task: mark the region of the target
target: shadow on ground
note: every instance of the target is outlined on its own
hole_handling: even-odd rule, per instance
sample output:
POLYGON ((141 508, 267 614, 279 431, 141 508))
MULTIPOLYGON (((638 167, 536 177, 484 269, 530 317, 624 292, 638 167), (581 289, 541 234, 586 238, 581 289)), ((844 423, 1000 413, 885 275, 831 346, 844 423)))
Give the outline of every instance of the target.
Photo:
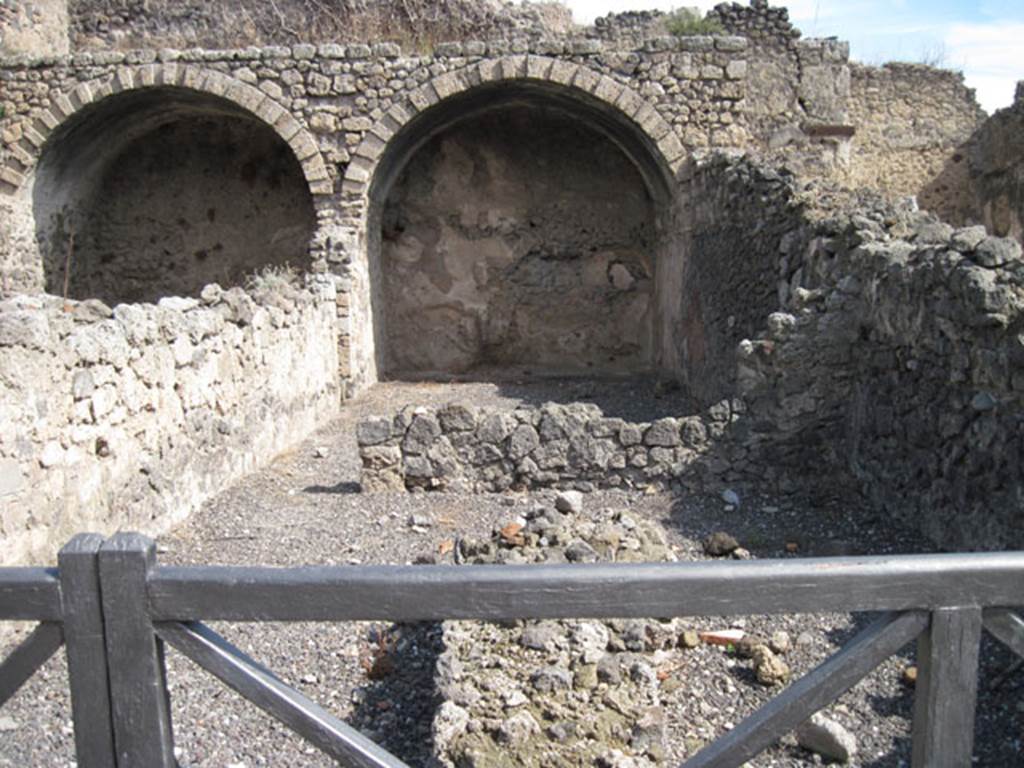
POLYGON ((421 622, 409 624, 375 625, 367 636, 365 653, 361 662, 367 677, 367 683, 357 690, 358 701, 352 716, 352 724, 382 747, 412 767, 433 768, 438 765, 434 753, 432 726, 434 716, 443 699, 436 686, 435 675, 438 659, 443 649, 442 628, 439 622, 421 622))

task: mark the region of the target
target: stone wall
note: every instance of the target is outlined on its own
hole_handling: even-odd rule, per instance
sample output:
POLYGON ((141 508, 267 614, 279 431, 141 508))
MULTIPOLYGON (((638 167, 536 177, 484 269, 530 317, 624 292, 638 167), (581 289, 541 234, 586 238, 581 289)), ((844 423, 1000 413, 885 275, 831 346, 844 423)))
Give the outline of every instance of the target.
POLYGON ((270 280, 248 293, 209 286, 200 299, 164 299, 158 306, 121 304, 112 311, 99 301, 65 302, 49 296, 23 296, 0 302, 0 520, 0 564, 50 561, 61 544, 79 530, 142 530, 155 533, 184 518, 202 502, 291 445, 337 412, 339 402, 333 284, 321 281, 304 290, 270 280))
POLYGON ((889 63, 881 67, 851 65, 850 121, 857 129, 851 145, 849 184, 885 190, 894 195, 917 196, 920 206, 950 221, 961 223, 974 219, 974 202, 969 192, 967 156, 963 146, 985 118, 972 90, 965 86, 962 73, 916 64, 889 63))
MULTIPOLYGON (((630 158, 644 173, 649 187, 659 183, 664 191, 689 152, 702 147, 742 145, 749 140, 743 121, 746 40, 722 36, 653 39, 637 50, 611 50, 598 40, 471 41, 441 45, 428 56, 407 55, 391 43, 251 48, 232 51, 106 51, 54 58, 18 58, 0 63, 4 113, 0 121, 0 203, 10 213, 0 224, 1 262, 6 289, 37 291, 44 287, 43 257, 36 233, 33 193, 46 160, 68 135, 102 137, 107 129, 105 104, 120 96, 162 89, 203 100, 189 109, 225 113, 265 122, 287 144, 300 166, 316 211, 316 228, 309 243, 310 271, 336 275, 339 290, 340 374, 352 390, 367 386, 378 378, 381 275, 378 249, 383 221, 373 211, 389 192, 392 171, 411 159, 404 152, 424 139, 417 131, 435 131, 465 115, 458 97, 483 99, 489 107, 535 100, 538 94, 618 144, 637 148, 630 158)), ((131 120, 132 110, 117 111, 118 119, 131 120)), ((67 249, 55 248, 58 263, 67 249)))
POLYGON ((314 207, 302 170, 287 144, 263 123, 217 109, 217 104, 180 105, 175 93, 155 90, 149 104, 132 105, 134 93, 111 99, 101 106, 110 135, 83 134, 60 141, 37 170, 33 196, 35 234, 42 251, 46 292, 78 299, 97 298, 112 306, 121 302, 155 302, 165 296, 198 296, 204 286, 215 282, 225 287, 244 285, 249 276, 267 267, 309 269, 309 243, 316 225, 314 207))
POLYGON ((753 326, 761 330, 736 344, 735 387, 729 398, 728 358, 716 360, 723 400, 703 414, 637 425, 607 418, 589 406, 544 406, 499 415, 455 406, 439 412, 413 409, 359 427, 366 488, 458 488, 493 491, 516 487, 580 487, 671 485, 677 480, 749 480, 781 492, 804 490, 825 474, 831 487, 855 487, 885 513, 917 528, 950 550, 1024 547, 1024 408, 1024 344, 1024 260, 1016 240, 988 236, 983 227, 954 228, 931 215, 875 194, 849 192, 831 183, 799 181, 741 158, 716 157, 698 165, 694 176, 709 202, 697 219, 708 239, 710 264, 734 259, 739 273, 732 290, 721 275, 706 278, 723 286, 722 304, 749 294, 750 312, 725 319, 708 314, 724 345, 753 326), (771 213, 764 220, 755 214, 759 203, 771 213))
POLYGON ((685 211, 682 218, 690 224, 682 251, 686 254, 678 290, 682 293, 677 314, 667 319, 671 349, 663 367, 677 373, 690 393, 704 403, 711 403, 735 393, 735 350, 738 343, 761 329, 767 316, 779 306, 780 297, 776 279, 781 255, 780 244, 792 238, 793 223, 799 216, 799 205, 786 194, 793 180, 791 174, 746 163, 736 163, 722 156, 694 164, 683 190, 685 211))
POLYGON ((641 176, 625 154, 601 134, 553 110, 519 105, 468 120, 435 137, 417 152, 394 187, 385 207, 382 255, 386 371, 389 376, 414 377, 425 374, 514 369, 566 374, 639 373, 652 366, 656 234, 653 202, 641 176))
POLYGON ((41 56, 63 55, 69 53, 69 27, 68 0, 0 0, 0 56, 23 54, 41 56))
POLYGON ((1022 406, 1024 349, 1019 336, 1024 318, 1024 263, 1016 241, 987 236, 982 226, 958 229, 877 197, 832 194, 826 188, 794 189, 786 194, 804 198, 807 208, 782 246, 779 280, 784 309, 767 317, 767 332, 740 344, 739 391, 749 409, 749 441, 797 468, 826 464, 854 480, 879 509, 920 529, 940 545, 953 549, 1024 547, 1022 406))
POLYGON ((991 233, 1003 236, 1013 237, 1024 244, 1024 81, 1017 84, 1016 99, 1011 107, 1000 110, 981 126, 973 137, 967 149, 971 185, 976 203, 975 213, 991 233))
POLYGON ((373 4, 351 0, 277 0, 271 4, 260 0, 237 0, 231 3, 206 2, 202 0, 70 0, 71 37, 77 49, 90 49, 154 47, 205 48, 309 42, 360 42, 368 40, 400 40, 418 47, 442 40, 520 36, 549 36, 572 28, 571 14, 565 6, 555 2, 511 4, 492 0, 374 0, 373 4))
MULTIPOLYGON (((669 487, 684 475, 725 469, 703 456, 712 441, 723 437, 742 409, 742 404, 725 401, 708 409, 704 414, 678 418, 667 417, 652 423, 634 423, 604 416, 598 407, 589 404, 525 406, 511 412, 454 404, 441 409, 408 407, 393 417, 382 417, 359 423, 357 433, 363 467, 362 485, 365 491, 415 489, 487 492, 555 487, 580 489, 669 487)), ((732 471, 742 471, 739 463, 732 471)))

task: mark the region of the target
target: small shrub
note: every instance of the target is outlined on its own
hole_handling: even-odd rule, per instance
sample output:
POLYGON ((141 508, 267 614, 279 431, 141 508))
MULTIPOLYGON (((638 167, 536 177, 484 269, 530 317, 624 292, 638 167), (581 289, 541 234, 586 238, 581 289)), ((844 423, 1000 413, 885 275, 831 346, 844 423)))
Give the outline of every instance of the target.
POLYGON ((667 14, 665 20, 665 27, 667 32, 672 35, 678 37, 721 34, 724 30, 720 22, 715 19, 701 17, 694 9, 680 8, 667 14))
POLYGON ((289 264, 279 265, 268 265, 247 277, 245 286, 248 291, 255 294, 289 294, 299 287, 301 283, 299 272, 289 264))

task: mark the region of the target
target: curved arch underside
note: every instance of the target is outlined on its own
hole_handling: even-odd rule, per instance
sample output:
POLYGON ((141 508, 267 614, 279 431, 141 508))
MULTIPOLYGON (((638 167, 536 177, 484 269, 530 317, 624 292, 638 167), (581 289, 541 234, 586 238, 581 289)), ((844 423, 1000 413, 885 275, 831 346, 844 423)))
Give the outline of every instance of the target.
POLYGON ((397 176, 417 151, 433 137, 458 123, 473 119, 494 109, 515 105, 540 106, 557 111, 603 134, 629 158, 643 178, 653 199, 664 202, 671 198, 672 172, 653 138, 617 107, 577 88, 545 80, 516 79, 490 82, 451 96, 410 119, 389 141, 374 170, 369 193, 371 204, 379 203, 386 197, 397 176))
POLYGON ((412 117, 388 141, 374 167, 368 193, 368 242, 377 368, 388 376, 413 377, 454 373, 491 377, 528 371, 535 374, 636 374, 650 370, 655 364, 660 274, 668 260, 674 183, 671 170, 654 139, 618 107, 572 86, 532 79, 515 79, 486 83, 451 96, 412 117))
POLYGON ((195 295, 205 284, 238 285, 263 267, 288 264, 301 268, 308 264, 308 244, 315 227, 315 211, 303 169, 290 146, 269 126, 229 99, 185 88, 165 86, 126 91, 85 106, 52 133, 43 148, 35 171, 32 191, 36 236, 42 257, 48 292, 61 293, 66 285, 71 298, 99 298, 110 304, 128 301, 155 301, 166 295, 195 295))

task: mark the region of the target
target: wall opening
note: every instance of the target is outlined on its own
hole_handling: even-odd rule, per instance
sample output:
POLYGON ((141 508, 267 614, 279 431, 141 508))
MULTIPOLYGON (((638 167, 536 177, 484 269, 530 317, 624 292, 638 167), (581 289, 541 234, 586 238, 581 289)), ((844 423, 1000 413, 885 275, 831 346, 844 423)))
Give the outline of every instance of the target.
POLYGON ((35 175, 33 202, 36 236, 42 258, 47 292, 62 295, 65 289, 75 299, 98 298, 111 305, 124 302, 154 302, 167 295, 195 296, 209 282, 233 287, 264 267, 289 265, 301 271, 309 266, 309 243, 317 223, 312 198, 301 167, 290 147, 267 125, 228 100, 181 88, 152 88, 115 95, 80 111, 55 133, 44 148, 35 175))
POLYGON ((650 372, 658 366, 660 295, 657 287, 662 260, 671 260, 668 220, 669 185, 654 153, 610 105, 588 103, 567 89, 519 81, 483 86, 440 103, 391 141, 371 189, 370 252, 378 372, 388 378, 412 379, 456 375, 482 379, 524 375, 633 375, 650 372))

